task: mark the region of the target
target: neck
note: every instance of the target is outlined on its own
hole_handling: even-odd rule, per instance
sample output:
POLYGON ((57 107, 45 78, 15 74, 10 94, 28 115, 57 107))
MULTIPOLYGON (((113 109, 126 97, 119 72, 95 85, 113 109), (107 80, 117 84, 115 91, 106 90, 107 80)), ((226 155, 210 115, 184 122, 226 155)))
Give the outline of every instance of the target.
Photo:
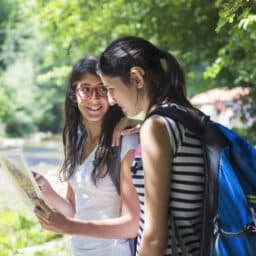
POLYGON ((87 133, 87 145, 90 144, 97 144, 99 140, 101 132, 101 126, 102 124, 97 122, 93 123, 94 122, 87 123, 89 122, 83 122, 84 125, 87 133))
POLYGON ((136 105, 140 110, 137 114, 137 115, 143 112, 146 114, 147 114, 149 110, 150 100, 149 96, 146 90, 146 88, 142 87, 144 88, 140 89, 138 95, 136 105))
POLYGON ((92 125, 93 124, 88 125, 85 121, 84 124, 87 133, 87 137, 85 142, 82 154, 80 161, 81 164, 90 154, 99 142, 101 131, 101 125, 96 125, 98 124, 92 125))

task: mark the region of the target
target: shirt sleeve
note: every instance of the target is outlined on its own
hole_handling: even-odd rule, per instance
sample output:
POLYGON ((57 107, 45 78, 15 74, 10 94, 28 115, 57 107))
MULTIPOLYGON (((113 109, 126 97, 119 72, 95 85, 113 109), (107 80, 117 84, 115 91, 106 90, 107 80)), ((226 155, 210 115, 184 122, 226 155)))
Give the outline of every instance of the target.
POLYGON ((170 118, 160 116, 165 122, 166 127, 169 135, 170 142, 172 147, 172 152, 174 156, 177 152, 180 145, 182 144, 184 136, 184 129, 183 125, 182 125, 170 118))
POLYGON ((133 134, 131 135, 127 135, 122 137, 122 141, 121 154, 121 159, 122 161, 124 157, 125 157, 129 150, 135 150, 137 148, 138 144, 138 136, 137 134, 133 134))

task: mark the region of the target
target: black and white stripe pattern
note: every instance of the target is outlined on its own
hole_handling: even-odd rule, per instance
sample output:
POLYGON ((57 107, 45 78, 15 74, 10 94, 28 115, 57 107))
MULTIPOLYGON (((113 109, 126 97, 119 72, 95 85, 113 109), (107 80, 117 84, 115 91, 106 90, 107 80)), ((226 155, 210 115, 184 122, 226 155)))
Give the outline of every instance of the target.
MULTIPOLYGON (((189 256, 194 256, 199 255, 201 228, 204 187, 204 165, 202 147, 199 139, 182 125, 169 118, 163 117, 165 121, 173 151, 172 179, 170 191, 171 191, 171 195, 169 207, 169 212, 172 212, 177 226, 185 244, 189 256)), ((140 206, 140 222, 138 234, 137 252, 140 245, 141 237, 143 232, 144 220, 144 176, 141 158, 140 150, 137 151, 132 169, 133 175, 133 181, 139 196, 140 206)), ((163 256, 172 256, 171 243, 171 226, 169 222, 169 232, 168 247, 163 256)))

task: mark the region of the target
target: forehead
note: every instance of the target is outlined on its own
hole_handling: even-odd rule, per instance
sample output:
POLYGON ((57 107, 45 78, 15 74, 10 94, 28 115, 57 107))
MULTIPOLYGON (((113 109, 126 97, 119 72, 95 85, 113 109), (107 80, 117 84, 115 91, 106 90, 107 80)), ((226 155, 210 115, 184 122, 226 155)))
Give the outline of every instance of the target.
POLYGON ((79 80, 78 82, 82 82, 87 84, 89 85, 93 85, 98 84, 102 82, 100 78, 101 77, 96 76, 98 75, 89 74, 91 73, 87 73, 83 75, 82 76, 79 80))
POLYGON ((103 76, 101 76, 101 78, 104 84, 105 85, 109 87, 118 87, 122 86, 121 87, 125 86, 126 88, 126 86, 121 79, 122 78, 117 77, 103 76))

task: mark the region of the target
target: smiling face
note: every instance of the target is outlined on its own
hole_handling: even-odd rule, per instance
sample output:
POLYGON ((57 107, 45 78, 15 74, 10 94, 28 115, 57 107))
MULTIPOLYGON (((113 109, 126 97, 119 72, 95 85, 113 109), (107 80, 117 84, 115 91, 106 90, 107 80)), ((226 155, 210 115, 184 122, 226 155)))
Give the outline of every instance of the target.
POLYGON ((76 84, 76 98, 78 106, 82 116, 85 123, 95 122, 99 122, 101 123, 103 119, 109 108, 109 104, 107 98, 107 94, 106 90, 103 86, 101 79, 99 77, 89 73, 84 74, 76 84))

